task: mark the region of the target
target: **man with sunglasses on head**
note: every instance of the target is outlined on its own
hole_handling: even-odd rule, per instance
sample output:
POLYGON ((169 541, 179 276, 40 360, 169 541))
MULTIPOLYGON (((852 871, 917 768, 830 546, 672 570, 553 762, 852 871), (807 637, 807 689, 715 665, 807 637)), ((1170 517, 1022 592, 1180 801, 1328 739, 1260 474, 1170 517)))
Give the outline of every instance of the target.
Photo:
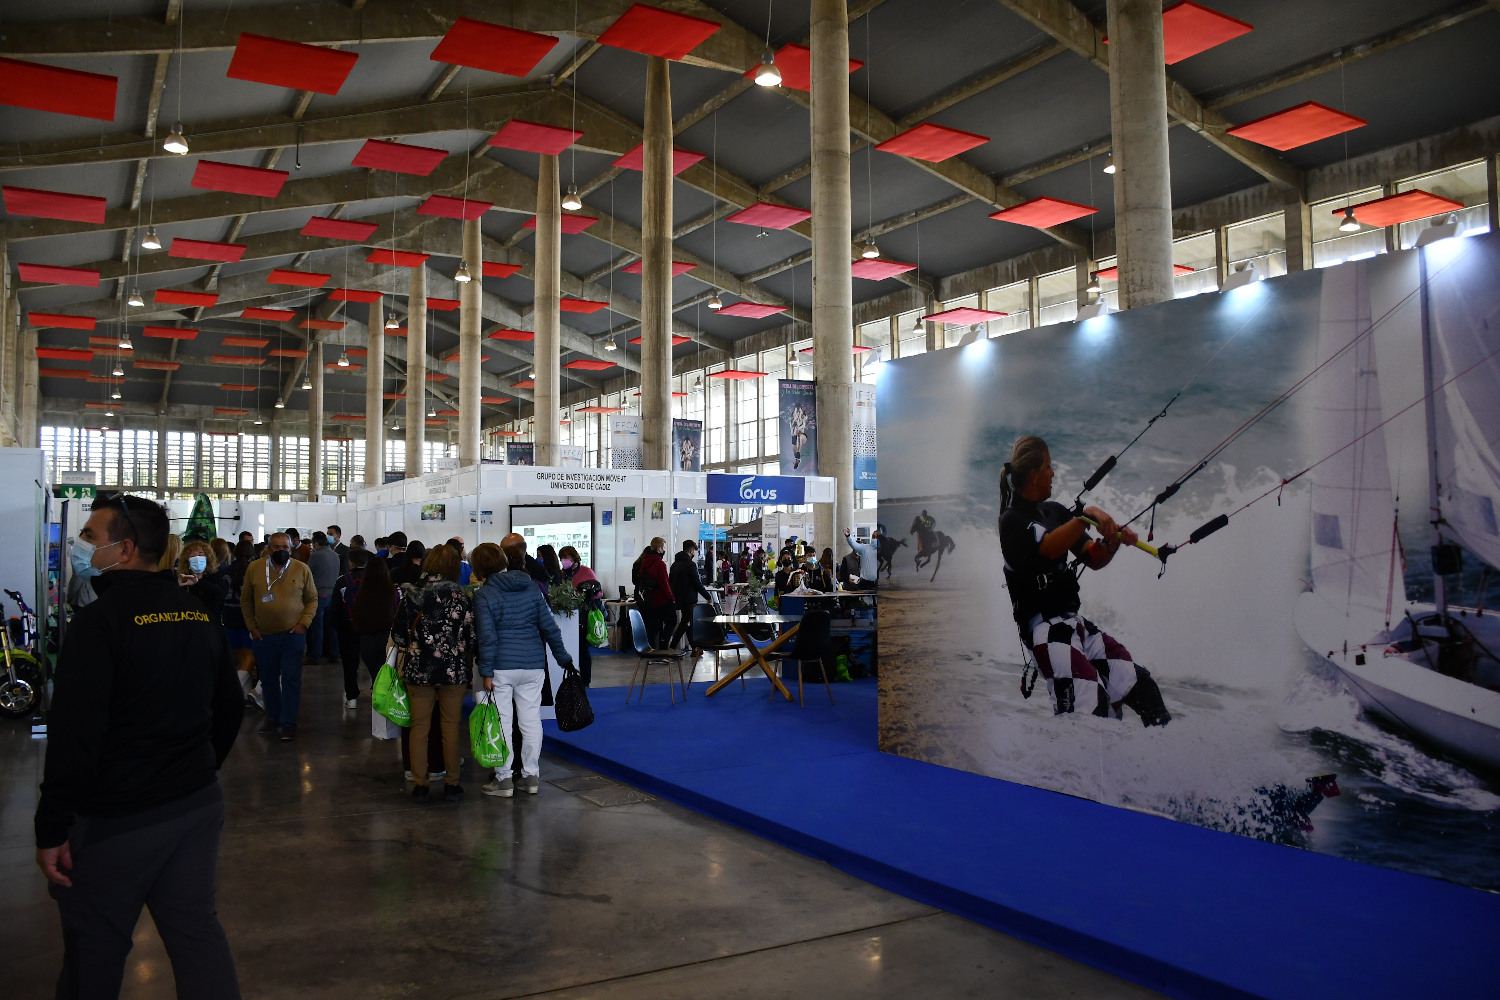
POLYGON ((286 532, 272 533, 266 556, 251 563, 246 572, 240 595, 241 607, 251 639, 266 709, 266 721, 258 731, 262 735, 278 734, 284 743, 295 739, 299 709, 303 658, 307 643, 306 634, 318 611, 318 591, 308 564, 292 559, 292 540, 286 532))
POLYGON ((36 858, 61 913, 64 953, 57 997, 117 997, 141 907, 147 905, 171 959, 179 997, 239 998, 234 960, 215 910, 215 871, 225 808, 216 775, 235 740, 243 713, 243 696, 216 609, 206 608, 179 584, 173 569, 156 570, 170 531, 166 511, 148 499, 119 495, 96 504, 75 545, 99 573, 92 581, 98 599, 77 611, 59 654, 41 793, 35 817, 36 858))

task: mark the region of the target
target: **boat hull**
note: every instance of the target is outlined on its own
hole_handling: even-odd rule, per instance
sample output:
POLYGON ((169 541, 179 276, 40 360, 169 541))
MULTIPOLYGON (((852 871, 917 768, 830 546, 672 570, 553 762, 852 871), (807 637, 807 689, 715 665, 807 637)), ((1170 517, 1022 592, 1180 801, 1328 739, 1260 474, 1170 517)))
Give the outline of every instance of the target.
MULTIPOLYGON (((1330 607, 1311 591, 1300 596, 1296 611, 1296 625, 1305 642, 1337 669, 1349 689, 1365 710, 1415 734, 1456 756, 1500 774, 1500 692, 1438 672, 1407 657, 1423 655, 1395 652, 1390 648, 1390 636, 1382 631, 1368 632, 1361 638, 1337 627, 1348 619, 1335 619, 1330 607)), ((1500 648, 1500 619, 1469 616, 1463 622, 1491 649, 1500 648)), ((1413 605, 1408 610, 1416 618, 1435 612, 1433 606, 1413 605)))

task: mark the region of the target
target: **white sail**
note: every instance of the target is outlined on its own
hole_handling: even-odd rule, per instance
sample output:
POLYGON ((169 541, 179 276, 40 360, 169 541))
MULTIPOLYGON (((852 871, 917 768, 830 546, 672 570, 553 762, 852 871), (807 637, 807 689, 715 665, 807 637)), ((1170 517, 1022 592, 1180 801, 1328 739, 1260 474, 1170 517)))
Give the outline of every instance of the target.
POLYGON ((1319 371, 1314 388, 1314 434, 1312 452, 1315 460, 1333 455, 1312 471, 1312 541, 1311 562, 1313 589, 1325 607, 1346 619, 1343 635, 1356 643, 1384 627, 1387 603, 1394 585, 1396 606, 1404 602, 1398 566, 1393 578, 1394 510, 1384 433, 1377 429, 1382 420, 1375 356, 1367 267, 1330 267, 1323 274, 1317 353, 1318 363, 1334 359, 1319 371))
POLYGON ((1500 413, 1500 323, 1500 289, 1494 282, 1498 253, 1489 240, 1451 240, 1428 249, 1429 298, 1432 380, 1436 395, 1434 410, 1437 483, 1445 533, 1490 565, 1500 567, 1500 413))

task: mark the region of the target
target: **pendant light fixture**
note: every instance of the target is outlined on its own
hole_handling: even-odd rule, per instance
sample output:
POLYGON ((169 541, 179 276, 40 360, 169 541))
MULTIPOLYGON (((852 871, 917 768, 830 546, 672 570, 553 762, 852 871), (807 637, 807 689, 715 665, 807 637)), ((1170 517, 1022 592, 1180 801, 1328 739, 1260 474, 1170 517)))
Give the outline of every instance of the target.
POLYGON ((866 259, 878 259, 880 256, 880 250, 873 241, 866 241, 860 244, 859 251, 861 258, 866 259))
POLYGON ((132 350, 133 346, 130 339, 130 333, 127 331, 122 334, 117 346, 122 350, 132 350))
POLYGON ((913 323, 912 332, 917 333, 925 332, 925 314, 919 312, 913 323))
POLYGON ((773 87, 780 86, 782 82, 782 75, 779 69, 774 65, 774 52, 768 47, 764 52, 760 63, 756 69, 754 81, 757 85, 764 87, 773 87))
POLYGON ((604 351, 613 352, 617 350, 617 345, 615 335, 610 335, 606 340, 604 347, 604 351))
POLYGON ((388 317, 385 323, 385 330, 395 330, 400 329, 400 323, 393 311, 388 317))
POLYGON ((127 305, 136 308, 144 307, 145 303, 144 299, 138 288, 132 290, 127 298, 127 305))
POLYGON ((462 283, 469 283, 472 279, 466 260, 461 259, 454 277, 455 282, 462 283))
POLYGON ((309 374, 304 373, 301 388, 304 390, 312 390, 312 385, 309 374))
POLYGON ((561 202, 561 206, 564 210, 571 211, 575 211, 580 210, 583 206, 576 184, 570 184, 561 202))
POLYGON ((162 246, 160 239, 153 225, 148 227, 146 233, 141 242, 141 248, 148 250, 159 250, 162 246))
POLYGON ((190 150, 189 144, 182 130, 182 124, 179 122, 174 125, 173 131, 163 140, 163 149, 167 152, 179 155, 186 155, 190 150))
POLYGON ((275 409, 285 409, 285 404, 284 397, 278 395, 274 405, 275 409))
POLYGON ((341 368, 346 368, 350 367, 351 363, 346 350, 343 350, 337 362, 337 366, 341 368))
POLYGON ((1100 293, 1102 289, 1097 271, 1091 273, 1090 281, 1086 287, 1088 293, 1096 295, 1100 293))
POLYGON ((708 309, 715 311, 723 310, 724 303, 716 291, 708 302, 708 309))
POLYGON ((113 417, 115 415, 113 411, 113 407, 112 405, 106 408, 104 415, 107 418, 113 417))
POLYGON ((1102 169, 1103 173, 1111 175, 1115 174, 1117 169, 1113 159, 1112 152, 1107 156, 1105 164, 1102 169))
POLYGON ((429 407, 427 414, 428 417, 433 418, 437 417, 437 410, 434 402, 429 407))
POLYGON ((1344 213, 1343 218, 1338 227, 1339 231, 1348 233, 1357 232, 1361 229, 1361 225, 1354 215, 1352 206, 1346 206, 1344 213))
POLYGON ((122 398, 120 387, 116 386, 111 388, 111 399, 118 400, 122 398))
POLYGON ((114 363, 112 373, 112 377, 119 378, 123 378, 125 374, 122 361, 117 359, 114 363))
POLYGON ((253 422, 254 426, 260 426, 264 423, 261 415, 258 409, 253 422))

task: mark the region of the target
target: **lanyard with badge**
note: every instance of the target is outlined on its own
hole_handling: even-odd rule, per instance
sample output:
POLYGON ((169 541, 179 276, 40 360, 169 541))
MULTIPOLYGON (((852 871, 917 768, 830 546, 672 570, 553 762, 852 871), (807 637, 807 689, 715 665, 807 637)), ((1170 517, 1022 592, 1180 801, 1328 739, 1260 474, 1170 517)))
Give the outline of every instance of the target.
POLYGON ((274 594, 272 590, 274 583, 279 582, 284 575, 290 563, 289 560, 287 566, 283 566, 277 576, 275 581, 272 580, 269 572, 271 560, 268 558, 265 562, 266 584, 267 590, 265 594, 262 598, 262 603, 270 603, 274 601, 274 594))

